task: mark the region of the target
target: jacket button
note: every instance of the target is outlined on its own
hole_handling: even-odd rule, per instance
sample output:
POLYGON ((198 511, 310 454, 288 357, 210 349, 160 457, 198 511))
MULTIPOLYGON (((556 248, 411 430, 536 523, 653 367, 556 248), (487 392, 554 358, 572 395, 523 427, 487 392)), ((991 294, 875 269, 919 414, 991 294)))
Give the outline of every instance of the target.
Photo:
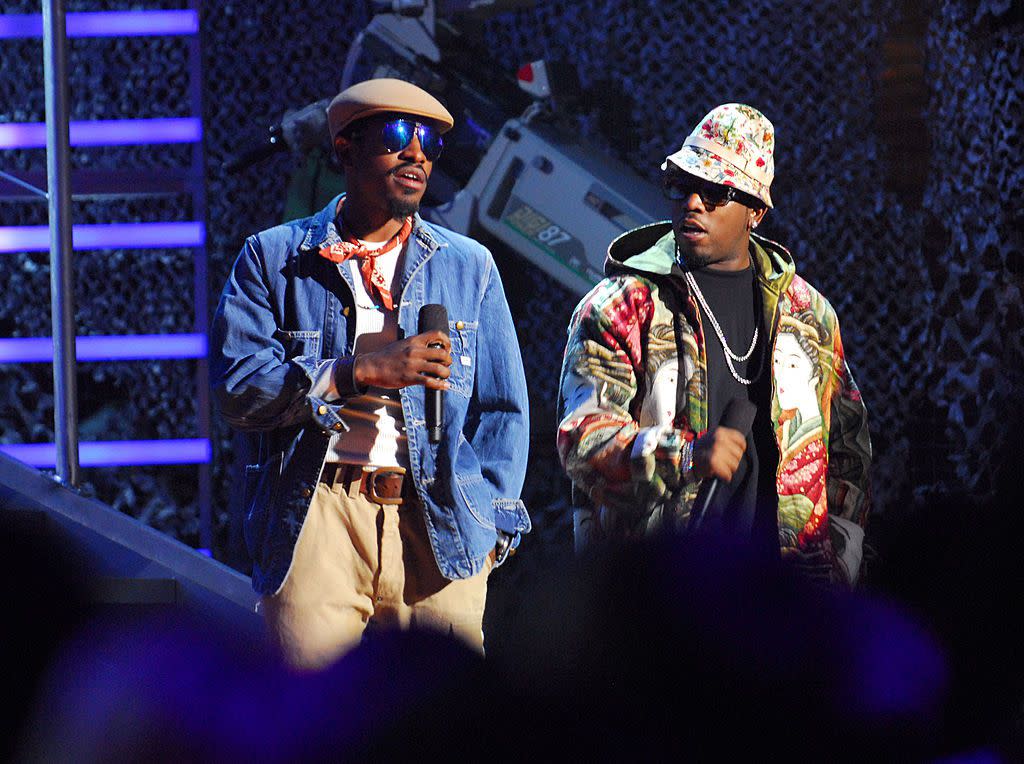
POLYGON ((328 410, 326 406, 321 404, 318 408, 318 412, 321 416, 322 415, 326 414, 328 410))
POLYGON ((302 490, 301 495, 304 498, 308 498, 312 495, 312 491, 311 489, 307 487, 302 490))
POLYGON ((331 428, 337 431, 338 431, 342 430, 343 426, 340 422, 339 423, 335 423, 331 428))
POLYGON ((460 320, 456 322, 455 326, 457 330, 461 330, 465 328, 465 326, 464 322, 460 320))
POLYGON ((349 315, 350 311, 349 307, 344 307, 342 311, 343 315, 347 317, 349 315))

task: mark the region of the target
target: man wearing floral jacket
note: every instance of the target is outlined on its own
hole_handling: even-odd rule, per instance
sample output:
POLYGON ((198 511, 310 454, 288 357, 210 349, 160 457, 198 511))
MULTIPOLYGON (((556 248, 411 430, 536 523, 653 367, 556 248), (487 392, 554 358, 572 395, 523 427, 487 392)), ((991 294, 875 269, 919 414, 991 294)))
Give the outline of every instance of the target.
POLYGON ((769 190, 774 174, 774 127, 761 112, 742 104, 724 104, 711 111, 662 166, 664 191, 673 202, 673 219, 632 230, 612 241, 606 261, 606 278, 581 300, 571 320, 561 379, 564 410, 558 433, 559 456, 578 493, 590 498, 574 511, 577 548, 596 541, 642 537, 665 527, 694 531, 695 506, 700 506, 700 531, 738 536, 790 562, 811 578, 853 585, 858 578, 869 506, 868 475, 871 453, 865 408, 845 358, 837 317, 828 301, 797 274, 787 249, 753 232, 773 204, 769 190), (730 400, 751 401, 758 410, 749 434, 718 424, 730 400), (718 482, 711 501, 708 495, 712 478, 718 482))

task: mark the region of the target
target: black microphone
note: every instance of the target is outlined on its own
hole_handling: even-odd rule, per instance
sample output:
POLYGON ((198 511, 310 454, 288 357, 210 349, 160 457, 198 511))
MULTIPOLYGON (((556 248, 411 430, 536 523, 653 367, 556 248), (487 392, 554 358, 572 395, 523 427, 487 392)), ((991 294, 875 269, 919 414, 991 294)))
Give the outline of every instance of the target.
MULTIPOLYGON (((429 388, 425 388, 425 402, 426 410, 425 417, 429 443, 436 443, 440 442, 443 423, 443 391, 429 388)), ((418 316, 418 334, 437 330, 448 334, 448 318, 445 306, 438 304, 426 304, 421 307, 418 316)), ((429 347, 443 348, 443 343, 430 343, 429 347)))
POLYGON ((329 148, 331 144, 326 110, 331 98, 318 101, 296 110, 287 111, 279 124, 271 125, 263 137, 252 142, 223 166, 226 171, 233 173, 275 154, 290 149, 304 154, 317 146, 325 146, 329 148))
MULTIPOLYGON (((728 402, 718 425, 740 431, 745 436, 749 435, 758 409, 750 400, 734 397, 728 402)), ((696 531, 702 522, 707 510, 711 505, 722 482, 729 482, 716 477, 703 483, 694 503, 687 528, 689 532, 696 531)))

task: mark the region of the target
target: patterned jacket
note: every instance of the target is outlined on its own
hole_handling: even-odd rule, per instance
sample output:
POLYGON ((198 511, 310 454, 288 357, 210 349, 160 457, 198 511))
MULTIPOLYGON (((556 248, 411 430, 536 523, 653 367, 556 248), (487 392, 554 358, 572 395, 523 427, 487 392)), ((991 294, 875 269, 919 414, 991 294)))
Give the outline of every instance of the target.
MULTIPOLYGON (((560 458, 575 487, 590 497, 592 506, 576 511, 577 547, 597 538, 629 538, 652 532, 669 514, 685 525, 701 482, 682 459, 686 446, 708 429, 707 376, 704 335, 697 306, 675 262, 674 239, 669 221, 632 230, 612 242, 605 265, 606 277, 581 300, 571 319, 561 376, 562 420, 556 437, 560 458)), ((773 351, 771 416, 780 453, 776 480, 780 552, 815 578, 854 582, 869 508, 868 472, 871 456, 866 410, 845 358, 837 318, 829 302, 797 274, 787 249, 752 233, 751 250, 773 351)))

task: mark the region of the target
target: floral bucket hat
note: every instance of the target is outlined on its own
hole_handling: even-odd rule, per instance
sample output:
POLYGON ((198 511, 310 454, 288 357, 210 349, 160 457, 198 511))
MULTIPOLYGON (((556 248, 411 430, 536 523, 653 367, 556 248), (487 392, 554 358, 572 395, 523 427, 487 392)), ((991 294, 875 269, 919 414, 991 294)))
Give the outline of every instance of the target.
POLYGON ((732 186, 763 201, 769 207, 773 207, 769 191, 774 175, 774 126, 760 111, 746 105, 731 103, 718 106, 705 116, 676 153, 667 156, 661 170, 666 170, 670 162, 683 171, 717 184, 732 186))

